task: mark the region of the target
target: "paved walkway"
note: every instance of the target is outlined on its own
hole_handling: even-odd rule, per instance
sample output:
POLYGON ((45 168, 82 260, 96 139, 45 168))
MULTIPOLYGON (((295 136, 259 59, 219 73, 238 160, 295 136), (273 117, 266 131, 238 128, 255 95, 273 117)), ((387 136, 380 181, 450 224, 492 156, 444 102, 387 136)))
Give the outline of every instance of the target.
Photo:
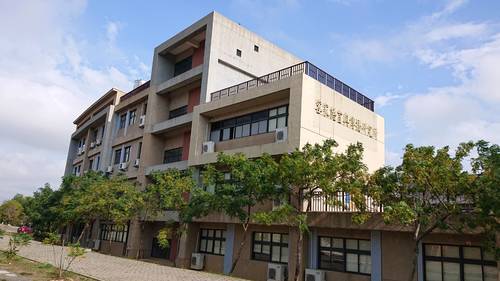
MULTIPOLYGON (((220 275, 177 268, 150 263, 125 258, 110 256, 94 252, 90 252, 74 261, 70 268, 71 271, 100 280, 113 281, 124 281, 128 280, 135 281, 139 280, 144 281, 158 281, 162 280, 175 281, 232 281, 243 280, 220 275)), ((32 260, 54 264, 52 247, 33 241, 29 246, 21 248, 19 254, 24 257, 32 260)), ((0 242, 0 249, 5 250, 8 244, 8 237, 4 237, 0 242)), ((61 247, 57 247, 58 251, 61 251, 61 247)))

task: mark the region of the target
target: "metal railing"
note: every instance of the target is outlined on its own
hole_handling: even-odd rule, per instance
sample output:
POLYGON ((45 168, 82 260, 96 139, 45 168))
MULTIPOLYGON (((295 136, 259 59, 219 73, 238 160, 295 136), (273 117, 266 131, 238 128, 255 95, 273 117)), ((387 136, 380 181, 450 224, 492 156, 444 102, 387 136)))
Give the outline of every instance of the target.
POLYGON ((241 92, 267 84, 299 74, 305 74, 356 102, 369 110, 374 111, 374 101, 370 99, 324 71, 320 69, 311 63, 306 61, 265 75, 215 92, 211 93, 211 101, 213 101, 229 96, 237 94, 241 92))
MULTIPOLYGON (((346 192, 339 192, 333 196, 329 196, 324 194, 320 191, 313 194, 309 199, 303 201, 303 211, 306 212, 359 212, 360 210, 353 201, 350 194, 346 192)), ((382 206, 378 204, 370 197, 366 196, 364 204, 365 204, 367 212, 382 212, 383 210, 382 206)))

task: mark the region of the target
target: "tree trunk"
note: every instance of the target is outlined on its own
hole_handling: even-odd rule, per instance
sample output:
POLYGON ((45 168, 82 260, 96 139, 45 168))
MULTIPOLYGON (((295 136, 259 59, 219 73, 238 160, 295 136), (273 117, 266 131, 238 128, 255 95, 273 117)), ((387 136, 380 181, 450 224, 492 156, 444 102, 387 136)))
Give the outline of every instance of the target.
POLYGON ((244 224, 243 225, 243 229, 244 231, 241 243, 240 244, 234 261, 233 262, 230 270, 229 275, 232 275, 239 260, 241 256, 242 251, 246 243, 247 236, 249 224, 248 222, 244 224))
POLYGON ((296 263, 295 267, 294 280, 296 281, 300 281, 302 278, 301 270, 302 266, 302 258, 303 238, 304 234, 299 228, 298 231, 298 236, 296 248, 297 253, 296 254, 296 263))
POLYGON ((136 259, 139 259, 141 254, 142 248, 142 246, 144 242, 143 236, 145 227, 146 221, 142 221, 141 224, 141 228, 140 239, 138 248, 136 256, 136 259))
POLYGON ((76 243, 80 243, 81 239, 82 239, 84 234, 88 228, 89 226, 89 222, 87 222, 82 230, 82 231, 79 236, 76 242, 76 243))

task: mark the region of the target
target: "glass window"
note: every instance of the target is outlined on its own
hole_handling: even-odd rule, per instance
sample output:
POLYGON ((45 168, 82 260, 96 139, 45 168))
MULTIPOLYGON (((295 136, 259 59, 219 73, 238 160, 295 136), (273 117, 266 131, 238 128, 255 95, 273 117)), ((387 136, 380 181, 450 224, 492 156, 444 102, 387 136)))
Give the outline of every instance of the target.
POLYGON ((120 114, 119 125, 119 129, 121 129, 125 128, 126 123, 126 119, 127 115, 125 113, 121 115, 120 114))
POLYGON ((135 124, 136 118, 136 111, 135 109, 131 111, 130 110, 129 117, 129 124, 128 124, 129 126, 135 124))
POLYGON ((275 130, 277 127, 277 120, 275 117, 274 119, 270 119, 269 122, 269 130, 270 132, 275 130))
POLYGON ((233 137, 237 138, 241 138, 242 137, 242 133, 243 127, 241 126, 237 126, 235 129, 235 136, 233 137))
POLYGON ((200 234, 200 241, 199 252, 204 253, 218 255, 224 255, 225 247, 225 230, 217 229, 201 229, 200 234))
POLYGON ((169 119, 175 118, 183 115, 187 114, 187 112, 188 106, 186 105, 169 111, 169 119))
POLYGON ((182 161, 182 154, 183 148, 181 147, 179 148, 178 148, 167 150, 164 153, 164 159, 163 163, 166 164, 175 162, 182 161))
POLYGON ((348 239, 328 237, 320 237, 319 248, 320 257, 319 262, 319 268, 322 269, 345 272, 343 271, 371 275, 371 245, 369 240, 352 239, 348 239))
POLYGON ((121 159, 121 149, 116 149, 114 155, 114 163, 115 165, 120 163, 121 159))
POLYGON ((496 280, 497 276, 496 261, 490 260, 484 258, 484 253, 480 247, 473 247, 454 245, 425 244, 424 247, 424 252, 425 280, 454 281, 471 281, 496 280))
POLYGON ((192 65, 192 56, 190 56, 186 58, 175 63, 174 68, 174 77, 183 73, 191 69, 192 65))
POLYGON ((126 242, 128 235, 128 225, 103 224, 101 224, 100 227, 99 235, 101 240, 105 240, 109 241, 110 240, 114 242, 119 242, 123 243, 126 242))
POLYGON ((128 162, 130 159, 130 150, 131 148, 132 147, 128 146, 124 148, 124 158, 123 162, 128 162))
POLYGON ((215 131, 211 131, 210 138, 211 141, 218 142, 220 141, 220 130, 213 130, 215 131))
POLYGON ((279 233, 271 233, 253 232, 252 259, 256 260, 269 261, 280 263, 288 263, 288 235, 279 233))

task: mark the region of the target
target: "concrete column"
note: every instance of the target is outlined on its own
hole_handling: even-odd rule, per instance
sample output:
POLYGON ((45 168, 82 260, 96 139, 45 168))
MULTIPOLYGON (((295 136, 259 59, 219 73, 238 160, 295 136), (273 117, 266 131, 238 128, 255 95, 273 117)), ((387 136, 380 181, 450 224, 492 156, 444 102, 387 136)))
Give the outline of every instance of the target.
POLYGON ((101 157, 100 161, 101 171, 106 171, 107 167, 112 164, 112 157, 113 153, 112 144, 112 140, 115 135, 116 129, 117 131, 117 126, 113 126, 113 120, 115 123, 117 119, 114 112, 114 105, 109 106, 104 127, 104 135, 102 141, 101 157))
POLYGON ((227 225, 226 234, 225 251, 224 256, 224 274, 229 274, 230 272, 233 260, 234 243, 235 233, 235 228, 234 224, 229 224, 227 225))
POLYGON ((381 281, 382 279, 382 258, 381 237, 381 232, 379 231, 371 231, 371 281, 381 281))
POLYGON ((308 268, 315 269, 319 268, 318 267, 318 238, 317 229, 312 229, 310 232, 309 238, 308 253, 308 268))
POLYGON ((127 132, 129 125, 130 111, 127 111, 126 116, 125 126, 124 131, 124 137, 127 133, 127 132))
POLYGON ((419 281, 423 281, 424 279, 424 272, 423 267, 424 269, 423 262, 423 249, 422 242, 419 242, 418 247, 418 251, 417 270, 417 280, 419 281))

